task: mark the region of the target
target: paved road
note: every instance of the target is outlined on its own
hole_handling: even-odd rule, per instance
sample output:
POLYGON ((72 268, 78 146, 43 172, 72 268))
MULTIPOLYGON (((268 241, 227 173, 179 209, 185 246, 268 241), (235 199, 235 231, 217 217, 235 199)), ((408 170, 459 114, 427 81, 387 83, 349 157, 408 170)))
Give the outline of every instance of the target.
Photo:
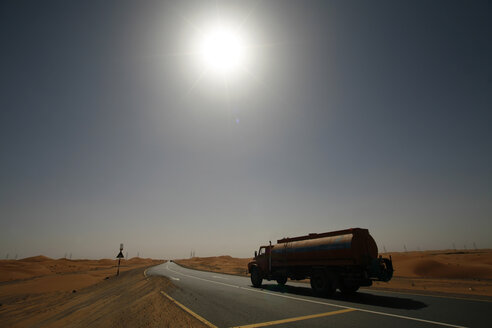
POLYGON ((172 279, 177 288, 168 291, 168 295, 193 312, 217 327, 232 327, 250 325, 257 327, 269 326, 278 327, 394 327, 402 328, 409 327, 490 327, 492 308, 492 302, 388 292, 365 289, 358 292, 356 296, 346 297, 338 293, 332 298, 314 297, 308 284, 289 282, 283 288, 272 282, 264 281, 262 289, 253 288, 249 278, 187 269, 170 262, 147 269, 147 275, 163 275, 172 279))

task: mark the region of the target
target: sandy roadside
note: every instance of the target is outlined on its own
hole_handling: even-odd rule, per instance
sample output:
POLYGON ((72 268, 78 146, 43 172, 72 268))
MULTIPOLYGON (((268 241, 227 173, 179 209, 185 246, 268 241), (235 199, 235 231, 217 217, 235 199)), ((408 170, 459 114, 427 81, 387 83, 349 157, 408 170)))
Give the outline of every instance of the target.
MULTIPOLYGON (((389 283, 375 282, 373 286, 369 288, 393 291, 414 292, 420 293, 472 297, 476 296, 492 300, 492 250, 482 249, 483 250, 465 251, 444 250, 396 253, 392 253, 395 272, 393 279, 389 283)), ((174 260, 180 265, 189 268, 213 272, 247 276, 247 263, 253 259, 247 258, 233 258, 229 256, 220 256, 216 257, 209 257, 174 260)), ((306 280, 301 282, 310 282, 306 280)))
MULTIPOLYGON (((43 277, 22 281, 11 282, 0 285, 0 320, 1 326, 10 327, 29 327, 33 326, 54 327, 205 327, 202 323, 186 313, 169 300, 160 294, 161 290, 168 291, 175 287, 166 277, 144 277, 144 271, 147 266, 125 270, 117 277, 113 275, 96 283, 74 291, 58 290, 44 291, 38 287, 44 285, 43 277), (38 290, 29 290, 37 285, 38 290)), ((66 276, 74 283, 83 273, 57 276, 66 276)))

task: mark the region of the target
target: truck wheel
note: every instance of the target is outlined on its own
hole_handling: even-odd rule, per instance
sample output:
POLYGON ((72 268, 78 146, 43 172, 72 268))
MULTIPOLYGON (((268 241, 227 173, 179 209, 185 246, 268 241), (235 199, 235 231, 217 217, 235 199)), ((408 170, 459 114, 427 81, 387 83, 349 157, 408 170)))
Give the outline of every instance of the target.
POLYGON ((254 287, 258 288, 259 287, 262 285, 262 281, 263 279, 259 270, 255 267, 253 267, 251 271, 251 281, 254 287))
POLYGON ((319 272, 314 272, 310 279, 311 286, 315 294, 322 296, 332 296, 335 291, 330 280, 329 280, 327 275, 323 272, 321 271, 317 271, 319 272))
POLYGON ((359 288, 360 287, 356 284, 347 284, 343 283, 340 289, 340 290, 343 294, 348 295, 350 295, 356 293, 359 288))
POLYGON ((288 279, 287 276, 283 276, 280 278, 276 279, 277 283, 282 286, 285 285, 288 279))

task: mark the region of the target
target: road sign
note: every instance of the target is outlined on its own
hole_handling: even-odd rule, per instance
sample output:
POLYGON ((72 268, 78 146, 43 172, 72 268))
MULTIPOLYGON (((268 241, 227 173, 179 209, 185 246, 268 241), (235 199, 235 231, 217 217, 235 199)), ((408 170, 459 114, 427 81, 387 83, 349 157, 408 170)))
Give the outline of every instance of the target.
POLYGON ((124 258, 124 255, 122 253, 123 247, 123 243, 121 243, 120 246, 120 251, 118 255, 115 257, 118 258, 118 263, 117 276, 119 275, 119 271, 121 258, 124 258))

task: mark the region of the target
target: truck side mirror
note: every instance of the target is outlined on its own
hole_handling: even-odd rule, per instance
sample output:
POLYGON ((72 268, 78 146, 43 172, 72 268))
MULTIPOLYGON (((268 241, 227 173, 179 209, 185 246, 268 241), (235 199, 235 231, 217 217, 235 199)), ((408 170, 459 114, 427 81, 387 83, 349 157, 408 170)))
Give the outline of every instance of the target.
POLYGON ((255 253, 255 257, 257 257, 257 252, 256 249, 254 255, 255 253))

